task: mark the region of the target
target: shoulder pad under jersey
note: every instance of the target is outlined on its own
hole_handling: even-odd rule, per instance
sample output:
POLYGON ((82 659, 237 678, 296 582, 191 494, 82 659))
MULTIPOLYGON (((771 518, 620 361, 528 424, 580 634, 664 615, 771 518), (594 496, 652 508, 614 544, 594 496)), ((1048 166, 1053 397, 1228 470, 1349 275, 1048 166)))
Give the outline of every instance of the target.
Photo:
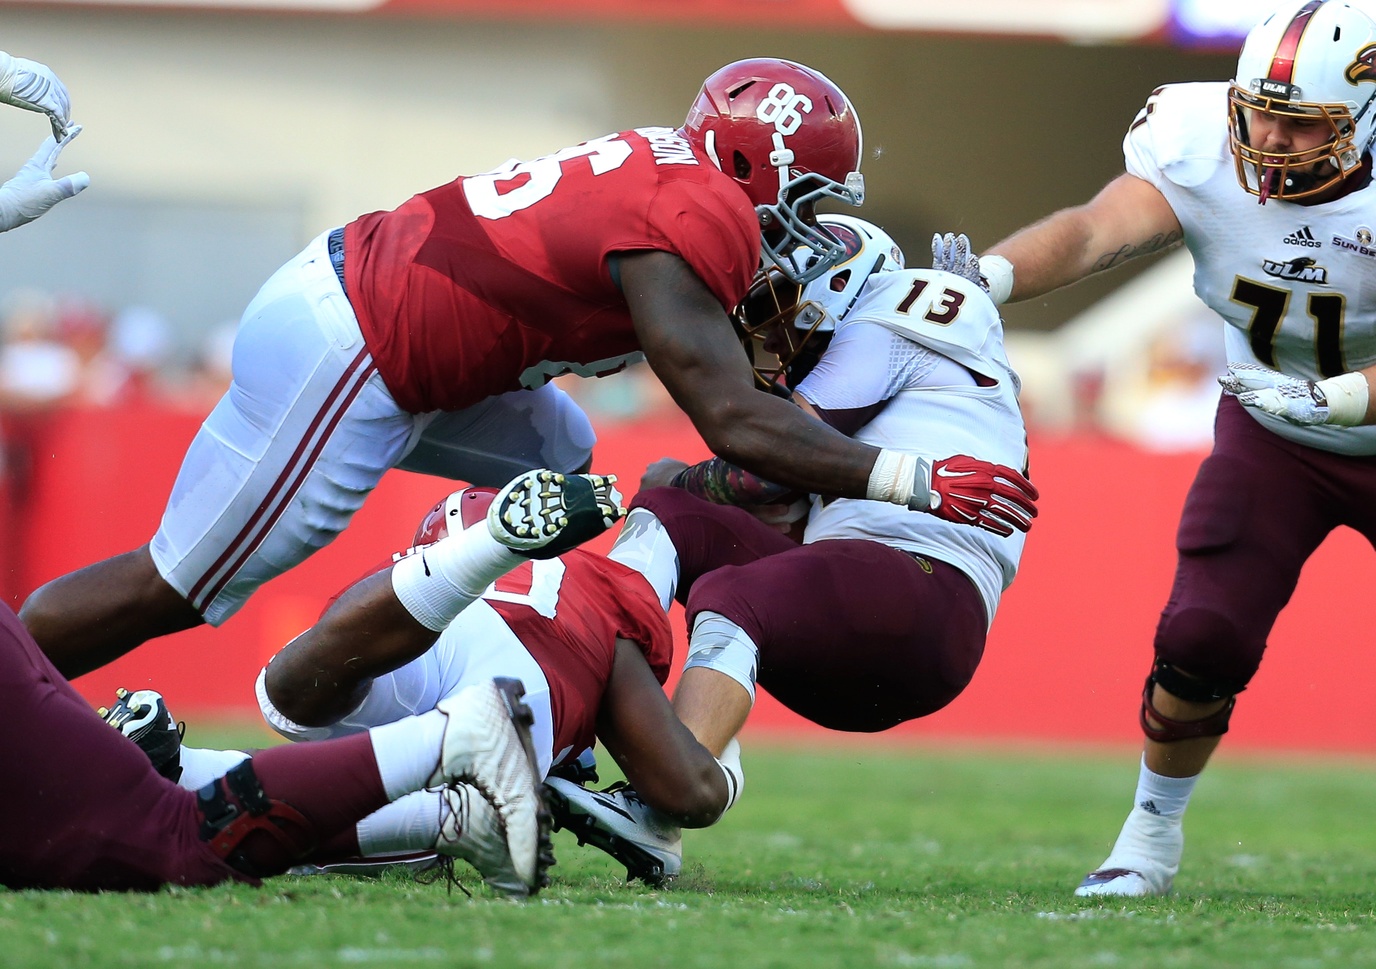
POLYGON ((1164 180, 1186 188, 1202 183, 1212 177, 1220 164, 1231 164, 1228 143, 1228 82, 1199 82, 1163 86, 1153 91, 1131 125, 1123 141, 1126 171, 1159 187, 1164 180))

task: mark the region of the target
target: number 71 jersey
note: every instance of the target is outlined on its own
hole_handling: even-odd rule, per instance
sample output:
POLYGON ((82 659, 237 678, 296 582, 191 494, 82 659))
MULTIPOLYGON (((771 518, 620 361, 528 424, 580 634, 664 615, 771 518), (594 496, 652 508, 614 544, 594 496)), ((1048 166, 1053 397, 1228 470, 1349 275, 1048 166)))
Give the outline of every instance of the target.
POLYGON ((642 128, 601 137, 530 161, 511 161, 490 172, 465 177, 413 197, 393 211, 366 214, 345 227, 345 288, 380 374, 399 405, 408 411, 457 410, 499 393, 538 386, 565 372, 591 377, 613 372, 642 356, 627 305, 608 269, 609 253, 660 250, 682 257, 728 313, 744 297, 761 257, 757 216, 745 193, 672 128, 642 128))
MULTIPOLYGON (((1262 205, 1240 187, 1227 141, 1227 83, 1169 85, 1154 92, 1126 135, 1124 149, 1128 172, 1150 182, 1166 197, 1184 231, 1184 240, 1195 262, 1194 287, 1199 298, 1225 320, 1225 346, 1229 362, 1250 362, 1313 380, 1376 365, 1376 187, 1370 184, 1331 202, 1309 205, 1273 199, 1262 205)), ((1355 455, 1376 454, 1376 428, 1298 427, 1251 408, 1246 413, 1282 437, 1329 451, 1355 455)))

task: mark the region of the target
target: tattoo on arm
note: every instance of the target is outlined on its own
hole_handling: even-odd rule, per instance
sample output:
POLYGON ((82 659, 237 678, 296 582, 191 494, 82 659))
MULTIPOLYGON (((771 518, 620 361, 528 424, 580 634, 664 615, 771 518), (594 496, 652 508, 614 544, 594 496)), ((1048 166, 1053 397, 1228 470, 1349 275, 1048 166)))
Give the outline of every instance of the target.
POLYGON ((770 482, 735 466, 717 456, 687 468, 677 474, 671 484, 714 503, 738 505, 769 504, 789 492, 788 488, 770 482))
POLYGON ((1180 243, 1183 239, 1183 230, 1174 230, 1169 232, 1158 234, 1136 246, 1124 246, 1119 249, 1102 255, 1091 268, 1094 273, 1111 268, 1136 257, 1166 250, 1180 243))

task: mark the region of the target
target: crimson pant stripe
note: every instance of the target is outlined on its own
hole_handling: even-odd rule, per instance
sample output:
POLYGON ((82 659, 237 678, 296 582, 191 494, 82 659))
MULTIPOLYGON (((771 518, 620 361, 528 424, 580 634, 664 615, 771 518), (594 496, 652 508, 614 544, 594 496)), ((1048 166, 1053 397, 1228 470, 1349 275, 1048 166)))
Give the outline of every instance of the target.
POLYGON ((1293 80, 1294 63, 1300 40, 1312 17, 1322 5, 1325 0, 1311 0, 1294 17, 1281 38, 1271 64, 1268 79, 1288 83, 1293 80))
POLYGON ((365 347, 349 365, 315 416, 292 455, 256 510, 212 566, 191 589, 187 598, 196 609, 203 612, 256 550, 296 496, 322 450, 350 405, 377 369, 365 347))

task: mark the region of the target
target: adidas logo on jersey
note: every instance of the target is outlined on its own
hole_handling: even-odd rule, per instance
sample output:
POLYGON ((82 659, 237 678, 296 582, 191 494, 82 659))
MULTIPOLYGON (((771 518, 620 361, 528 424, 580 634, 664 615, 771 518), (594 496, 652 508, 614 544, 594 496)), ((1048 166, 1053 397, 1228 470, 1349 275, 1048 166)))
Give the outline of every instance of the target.
POLYGON ((1318 248, 1323 245, 1313 234, 1310 227, 1306 225, 1283 238, 1283 244, 1312 248, 1318 248))

